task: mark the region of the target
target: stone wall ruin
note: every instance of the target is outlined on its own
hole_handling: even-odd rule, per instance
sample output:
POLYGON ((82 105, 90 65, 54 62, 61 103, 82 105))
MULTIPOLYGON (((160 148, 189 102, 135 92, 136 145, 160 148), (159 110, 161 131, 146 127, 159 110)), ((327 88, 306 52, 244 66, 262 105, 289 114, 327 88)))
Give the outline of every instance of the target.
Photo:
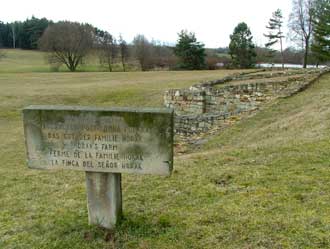
POLYGON ((164 99, 164 105, 169 108, 173 108, 175 112, 175 130, 176 134, 191 135, 207 131, 216 125, 221 126, 229 119, 242 113, 258 110, 262 104, 276 98, 290 96, 304 89, 329 69, 299 69, 279 71, 280 70, 267 70, 263 69, 252 72, 233 75, 219 80, 201 83, 194 85, 187 89, 172 89, 165 92, 164 99))

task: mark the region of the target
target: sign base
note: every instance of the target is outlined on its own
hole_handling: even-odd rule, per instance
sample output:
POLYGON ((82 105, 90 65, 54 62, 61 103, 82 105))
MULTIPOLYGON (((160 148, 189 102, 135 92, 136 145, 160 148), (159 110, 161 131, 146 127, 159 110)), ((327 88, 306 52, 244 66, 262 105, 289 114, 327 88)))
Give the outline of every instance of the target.
POLYGON ((88 209, 89 224, 97 225, 109 229, 113 229, 122 216, 122 202, 121 179, 121 173, 108 173, 90 172, 86 172, 87 205, 88 209))

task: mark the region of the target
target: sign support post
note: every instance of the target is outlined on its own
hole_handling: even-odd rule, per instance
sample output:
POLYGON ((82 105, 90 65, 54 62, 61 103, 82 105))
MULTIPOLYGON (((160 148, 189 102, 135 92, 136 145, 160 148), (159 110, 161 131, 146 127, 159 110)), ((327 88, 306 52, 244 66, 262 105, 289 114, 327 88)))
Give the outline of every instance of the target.
POLYGON ((105 228, 110 229, 114 228, 116 224, 120 219, 122 215, 122 201, 121 178, 121 173, 106 173, 90 172, 86 172, 86 182, 87 198, 88 216, 89 224, 101 226, 105 228))
POLYGON ((27 152, 27 164, 30 169, 66 169, 84 171, 86 176, 86 182, 88 217, 89 223, 109 229, 113 229, 122 216, 122 196, 121 173, 162 175, 169 176, 173 168, 173 144, 174 114, 172 109, 161 109, 103 108, 62 106, 29 106, 23 110, 24 129, 27 152))

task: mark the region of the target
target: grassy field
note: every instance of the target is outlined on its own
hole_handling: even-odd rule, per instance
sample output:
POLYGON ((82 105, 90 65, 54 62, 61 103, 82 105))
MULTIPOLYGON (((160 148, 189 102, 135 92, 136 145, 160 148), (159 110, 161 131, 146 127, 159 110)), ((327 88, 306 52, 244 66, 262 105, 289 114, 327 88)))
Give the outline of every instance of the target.
POLYGON ((0 73, 0 175, 0 248, 71 248, 141 248, 172 249, 197 248, 330 248, 330 164, 329 160, 330 142, 330 76, 325 76, 304 92, 287 99, 282 99, 270 104, 253 117, 243 120, 212 138, 201 149, 190 154, 175 157, 175 171, 171 177, 123 175, 123 196, 124 218, 113 233, 88 225, 84 174, 80 172, 64 171, 44 171, 30 170, 26 168, 21 115, 20 108, 30 104, 63 104, 109 106, 162 106, 162 93, 168 88, 188 86, 201 80, 217 79, 234 71, 203 71, 197 72, 100 73, 0 73))
MULTIPOLYGON (((2 49, 5 53, 6 57, 0 60, 0 73, 6 73, 11 72, 11 73, 34 72, 53 72, 54 70, 47 62, 47 53, 30 50, 10 49, 2 49)), ((80 72, 107 72, 108 68, 104 65, 100 65, 98 57, 95 55, 89 55, 84 59, 83 64, 78 66, 77 71, 80 72)), ((113 71, 122 71, 122 68, 120 64, 113 64, 113 71)), ((68 72, 69 70, 63 65, 57 70, 60 72, 68 72)), ((136 66, 127 65, 129 71, 135 71, 137 70, 136 66)))
POLYGON ((6 57, 0 60, 0 73, 9 72, 49 72, 50 68, 45 62, 45 54, 41 52, 37 52, 28 50, 10 49, 3 49, 6 57))

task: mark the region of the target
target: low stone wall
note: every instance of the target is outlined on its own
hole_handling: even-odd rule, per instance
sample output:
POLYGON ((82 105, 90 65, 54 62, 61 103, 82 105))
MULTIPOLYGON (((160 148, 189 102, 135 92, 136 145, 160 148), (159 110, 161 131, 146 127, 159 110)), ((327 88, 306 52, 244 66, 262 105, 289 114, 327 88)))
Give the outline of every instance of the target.
POLYGON ((187 114, 200 114, 205 113, 205 92, 204 90, 196 89, 197 90, 191 89, 172 89, 167 91, 166 92, 164 98, 166 108, 167 107, 172 108, 174 109, 176 114, 178 115, 187 114))
POLYGON ((188 89, 172 89, 165 92, 164 99, 165 106, 174 109, 176 114, 175 125, 175 133, 180 134, 189 135, 207 131, 214 125, 221 125, 230 117, 244 112, 257 110, 261 104, 275 98, 289 96, 305 88, 311 82, 322 74, 328 70, 324 69, 322 70, 302 70, 290 72, 273 72, 252 75, 243 74, 225 78, 225 82, 233 81, 242 81, 243 79, 252 80, 256 79, 256 82, 251 82, 244 84, 236 84, 222 85, 224 80, 213 81, 208 83, 206 82, 194 85, 188 89), (277 79, 274 81, 268 79, 281 76, 286 76, 283 80, 277 79), (296 77, 287 77, 292 75, 296 77), (221 82, 217 84, 214 82, 221 82))
POLYGON ((229 118, 232 114, 224 113, 221 113, 217 114, 213 114, 191 115, 177 115, 175 118, 175 132, 178 134, 182 134, 186 135, 190 134, 194 134, 202 132, 206 132, 210 129, 215 125, 220 125, 220 126, 225 123, 225 120, 229 118))

